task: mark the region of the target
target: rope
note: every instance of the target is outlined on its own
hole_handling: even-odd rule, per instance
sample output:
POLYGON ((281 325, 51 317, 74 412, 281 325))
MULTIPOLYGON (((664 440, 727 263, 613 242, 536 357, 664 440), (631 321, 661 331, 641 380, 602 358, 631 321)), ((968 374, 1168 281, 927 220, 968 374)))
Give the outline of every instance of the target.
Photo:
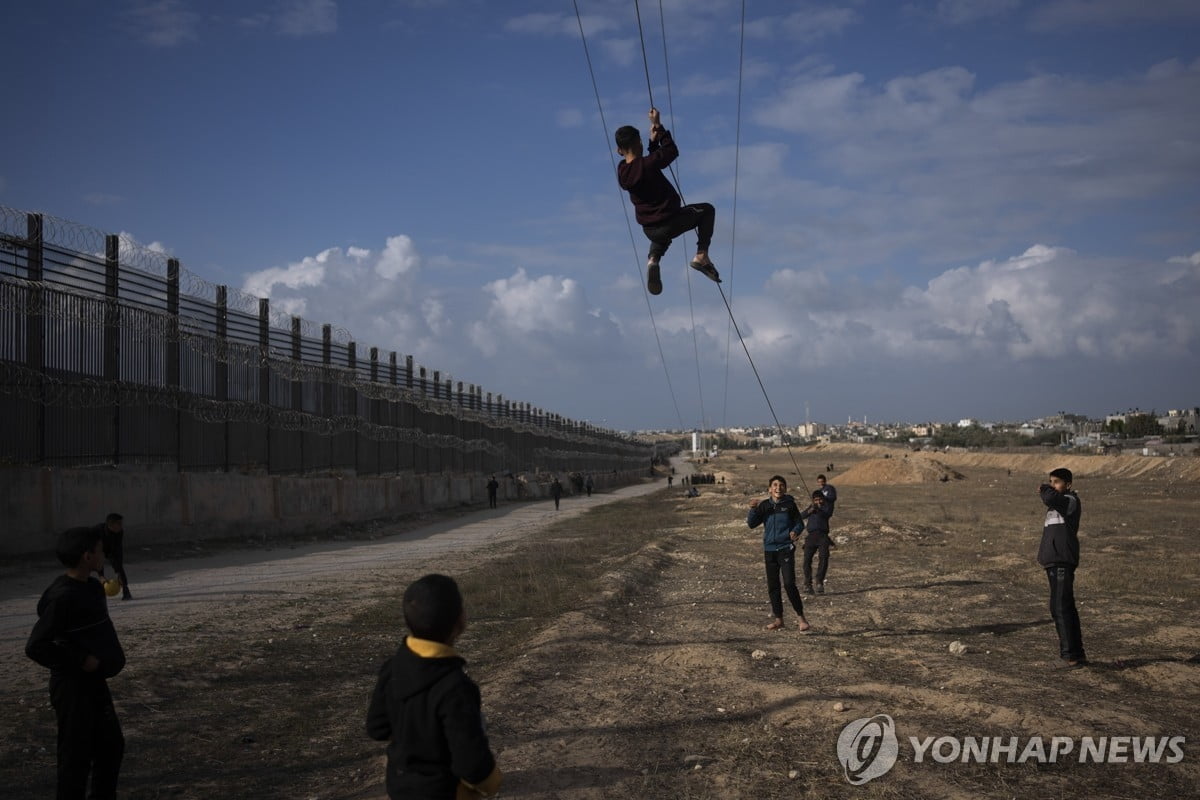
POLYGON ((737 334, 771 414, 786 449, 806 494, 810 494, 809 488, 804 480, 798 464, 786 439, 786 435, 772 404, 761 377, 745 343, 723 289, 717 285, 728 312, 730 320, 737 334))
MULTIPOLYGON (((654 335, 668 389, 680 428, 684 428, 683 419, 671 380, 660 336, 657 327, 645 282, 642 278, 639 267, 636 273, 638 283, 641 285, 644 299, 654 335)), ((605 137, 605 150, 611 160, 611 149, 610 144, 613 140, 610 136, 584 30, 577 0, 573 0, 575 12, 589 72, 605 137)), ((617 192, 619 201, 625 218, 634 255, 634 264, 640 264, 640 258, 627 206, 618 183, 617 192)), ((647 87, 649 92, 649 75, 647 66, 647 87)), ((645 61, 645 49, 643 40, 643 57, 645 61)), ((641 28, 639 11, 639 32, 641 28)))
MULTIPOLYGON (((736 248, 737 206, 740 154, 741 113, 743 78, 744 52, 745 1, 742 0, 739 45, 739 57, 735 147, 735 163, 731 220, 731 244, 728 276, 730 305, 733 301, 734 265, 736 248)), ((725 374, 722 419, 722 427, 726 427, 728 399, 730 354, 732 335, 732 325, 727 325, 727 344, 725 358, 725 374)))

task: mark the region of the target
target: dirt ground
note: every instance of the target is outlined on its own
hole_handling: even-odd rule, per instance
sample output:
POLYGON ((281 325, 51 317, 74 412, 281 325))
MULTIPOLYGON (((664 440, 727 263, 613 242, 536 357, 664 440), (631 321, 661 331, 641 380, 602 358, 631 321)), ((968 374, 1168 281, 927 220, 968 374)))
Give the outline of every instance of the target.
MULTIPOLYGON (((503 796, 529 798, 670 798, 1191 797, 1200 795, 1200 626, 1199 459, 1116 457, 930 455, 863 447, 725 454, 695 468, 721 478, 692 500, 664 482, 592 498, 515 505, 400 531, 382 525, 350 539, 193 555, 150 552, 127 560, 136 600, 111 606, 130 664, 111 684, 127 739, 122 796, 137 798, 263 797, 382 798, 382 746, 365 738, 361 725, 375 670, 401 635, 394 601, 406 582, 433 568, 460 577, 473 623, 459 644, 482 691, 492 742, 506 779, 503 796), (744 511, 778 471, 800 498, 822 471, 840 491, 826 595, 804 598, 811 633, 799 633, 789 608, 787 630, 769 632, 760 532, 747 530, 744 511), (1091 667, 1066 673, 1050 668, 1058 652, 1043 573, 1034 562, 1044 512, 1034 491, 1046 472, 1064 462, 1074 470, 1084 509, 1076 590, 1091 667), (985 737, 1072 738, 1076 751, 1054 763, 917 760, 909 739, 985 737), (850 722, 882 713, 893 718, 900 751, 892 771, 863 785, 850 785, 839 761, 838 736, 850 722), (1077 762, 1082 737, 1185 737, 1177 762, 1096 764, 1077 762), (516 604, 499 590, 531 593, 563 576, 567 585, 550 604, 516 604), (524 582, 514 572, 530 551, 547 557, 524 582)), ((54 728, 42 670, 22 656, 37 594, 55 573, 48 567, 5 571, 0 604, 0 783, 13 798, 45 797, 52 791, 54 728)))

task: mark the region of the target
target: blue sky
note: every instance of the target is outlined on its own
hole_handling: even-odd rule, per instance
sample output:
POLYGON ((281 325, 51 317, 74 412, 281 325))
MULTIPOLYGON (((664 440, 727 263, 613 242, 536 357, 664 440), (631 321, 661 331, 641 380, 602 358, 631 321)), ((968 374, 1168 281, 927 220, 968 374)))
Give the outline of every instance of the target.
MULTIPOLYGON (((578 0, 608 132, 602 124, 572 2, 556 0, 113 0, 46 0, 7 7, 1 63, 8 93, 0 163, 0 203, 126 234, 208 280, 272 298, 274 306, 347 329, 361 346, 397 351, 461 380, 563 415, 624 429, 758 424, 772 419, 717 287, 686 268, 694 239, 679 240, 664 259, 664 294, 649 298, 642 287, 646 242, 615 182, 611 132, 622 123, 644 127, 649 98, 633 1, 578 0)), ((686 199, 718 207, 713 253, 739 327, 780 421, 878 420, 1022 419, 1062 411, 1099 415, 1136 407, 1164 409, 1200 405, 1200 9, 1194 0, 927 0, 911 2, 747 0, 739 103, 740 0, 665 0, 640 2, 653 97, 682 150, 676 171, 686 199)))

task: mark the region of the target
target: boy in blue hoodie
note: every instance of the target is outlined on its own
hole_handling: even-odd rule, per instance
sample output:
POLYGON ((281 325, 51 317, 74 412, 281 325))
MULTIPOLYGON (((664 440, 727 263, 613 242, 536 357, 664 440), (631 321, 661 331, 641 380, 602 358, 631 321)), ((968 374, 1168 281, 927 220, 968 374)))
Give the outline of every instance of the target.
POLYGON ((367 713, 366 731, 375 740, 388 741, 386 784, 389 797, 395 800, 461 800, 491 796, 498 791, 502 777, 491 751, 484 727, 479 688, 464 672, 465 662, 451 646, 465 629, 466 621, 461 594, 453 578, 431 573, 409 586, 403 597, 404 618, 410 632, 394 655, 382 665, 367 713))
POLYGON ((124 750, 124 739, 106 680, 121 672, 126 659, 107 609, 107 600, 102 584, 90 574, 101 570, 104 563, 103 535, 98 528, 77 527, 60 534, 55 553, 66 569, 44 592, 37 606, 38 618, 26 646, 26 655, 50 671, 49 690, 58 725, 57 750, 57 798, 84 798, 91 778, 90 797, 99 800, 114 799, 124 750))
POLYGON ((1078 528, 1081 515, 1081 504, 1078 496, 1072 488, 1073 476, 1068 468, 1059 468, 1049 472, 1049 482, 1039 485, 1039 495, 1047 509, 1043 533, 1038 552, 1038 562, 1047 572, 1050 590, 1050 611, 1055 623, 1060 644, 1060 661, 1054 665, 1059 668, 1076 669, 1088 664, 1082 641, 1081 628, 1073 591, 1074 574, 1079 562, 1078 528))
POLYGON ((795 570, 795 541, 799 537, 800 513, 792 496, 786 493, 787 484, 786 479, 776 474, 769 481, 769 497, 761 501, 750 501, 747 523, 751 529, 764 525, 763 542, 766 574, 769 597, 774 620, 766 626, 766 630, 777 630, 783 627, 783 612, 780 577, 792 607, 800 618, 799 630, 803 632, 812 629, 804 615, 801 597, 796 585, 795 570))

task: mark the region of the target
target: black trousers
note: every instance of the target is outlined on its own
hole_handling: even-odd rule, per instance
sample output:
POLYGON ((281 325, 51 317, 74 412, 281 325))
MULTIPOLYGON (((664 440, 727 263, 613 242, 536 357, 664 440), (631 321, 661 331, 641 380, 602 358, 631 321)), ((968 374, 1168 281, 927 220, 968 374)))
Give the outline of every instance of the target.
POLYGON ((661 224, 643 227, 644 233, 650 241, 649 258, 660 258, 666 253, 673 239, 690 230, 697 229, 697 249, 707 251, 710 245, 715 226, 715 207, 707 203, 685 205, 672 218, 661 224))
POLYGON ((795 550, 793 546, 785 550, 764 552, 765 569, 768 591, 772 612, 776 618, 782 619, 783 613, 781 590, 781 575, 782 585, 795 612, 800 616, 804 616, 802 600, 796 584, 795 569, 795 550))
POLYGON ((1075 568, 1067 566, 1046 567, 1050 590, 1049 608, 1057 629, 1060 646, 1060 656, 1065 659, 1078 660, 1086 658, 1082 640, 1080 623, 1075 601, 1073 587, 1075 568))
POLYGON ((812 565, 814 554, 819 554, 816 578, 817 584, 823 584, 827 573, 829 556, 829 543, 827 539, 818 544, 808 544, 804 545, 802 566, 805 586, 809 587, 813 585, 812 565))
POLYGON ((488 496, 489 504, 490 508, 497 508, 497 492, 493 491, 489 491, 488 496))
POLYGON ((111 800, 116 797, 116 790, 124 749, 124 738, 107 684, 103 678, 91 675, 75 676, 50 676, 51 702, 56 714, 58 725, 57 752, 57 800, 83 800, 85 795, 96 800, 111 800), (89 774, 91 779, 91 793, 87 795, 89 774))

